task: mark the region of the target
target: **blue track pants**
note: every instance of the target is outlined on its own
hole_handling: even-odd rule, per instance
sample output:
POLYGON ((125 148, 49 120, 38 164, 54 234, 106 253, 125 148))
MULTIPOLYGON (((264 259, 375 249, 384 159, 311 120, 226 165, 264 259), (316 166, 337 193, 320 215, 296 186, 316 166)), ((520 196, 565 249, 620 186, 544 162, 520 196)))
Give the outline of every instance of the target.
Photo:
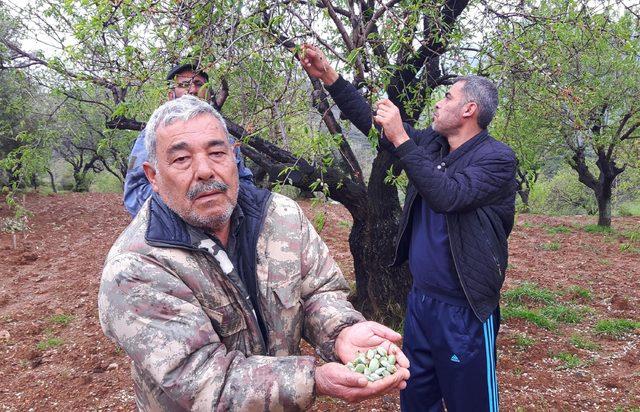
POLYGON ((400 392, 401 410, 406 412, 429 411, 442 411, 444 399, 448 412, 467 411, 498 412, 498 391, 495 368, 496 364, 496 352, 495 341, 499 327, 499 308, 482 324, 465 301, 461 302, 454 299, 440 299, 427 295, 415 287, 409 293, 404 329, 403 350, 409 359, 411 376, 406 389, 400 392))

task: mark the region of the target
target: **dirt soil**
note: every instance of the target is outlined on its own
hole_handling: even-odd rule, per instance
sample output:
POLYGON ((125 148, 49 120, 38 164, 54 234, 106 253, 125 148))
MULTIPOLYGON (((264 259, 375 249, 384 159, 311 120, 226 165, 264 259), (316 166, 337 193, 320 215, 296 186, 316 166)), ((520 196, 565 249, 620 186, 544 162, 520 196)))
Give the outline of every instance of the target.
MULTIPOLYGON (((33 194, 26 196, 25 205, 34 215, 29 219, 30 231, 17 236, 17 249, 12 249, 12 235, 0 233, 0 395, 0 411, 20 411, 134 410, 135 406, 127 356, 103 335, 99 325, 96 301, 103 261, 111 245, 130 220, 117 194, 65 194, 48 196, 33 194)), ((579 304, 586 308, 584 318, 576 324, 561 323, 556 329, 548 330, 516 317, 503 321, 498 340, 498 365, 501 408, 508 411, 560 410, 564 411, 639 410, 640 404, 640 328, 615 338, 595 332, 595 324, 602 319, 620 318, 640 321, 640 241, 636 238, 640 228, 639 218, 613 218, 614 234, 587 233, 582 227, 595 223, 594 217, 556 217, 519 215, 510 240, 510 263, 505 290, 513 289, 525 280, 564 294, 559 299, 564 303, 579 304), (549 229, 561 225, 568 227, 563 233, 552 233, 549 229)), ((327 214, 322 234, 347 277, 353 280, 353 268, 347 242, 350 220, 348 213, 339 205, 313 206, 305 200, 302 204, 310 219, 323 211, 327 214)), ((321 398, 312 409, 320 411, 376 411, 399 410, 397 394, 355 405, 321 398)), ((0 219, 9 216, 7 206, 1 206, 0 219)))

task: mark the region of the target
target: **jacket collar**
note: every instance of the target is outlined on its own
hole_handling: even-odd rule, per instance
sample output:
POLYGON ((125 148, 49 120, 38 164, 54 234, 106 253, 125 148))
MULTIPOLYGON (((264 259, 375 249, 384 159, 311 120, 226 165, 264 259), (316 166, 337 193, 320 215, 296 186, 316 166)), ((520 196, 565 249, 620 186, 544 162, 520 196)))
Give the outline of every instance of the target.
MULTIPOLYGON (((476 146, 484 141, 490 137, 486 129, 481 131, 472 138, 468 140, 455 150, 451 152, 444 154, 442 160, 448 164, 452 163, 462 156, 468 152, 473 150, 476 146)), ((438 136, 442 139, 445 140, 447 151, 449 150, 449 146, 444 137, 438 136)))
MULTIPOLYGON (((153 191, 149 204, 149 216, 145 239, 149 244, 159 246, 170 246, 191 249, 199 249, 203 241, 210 240, 209 236, 202 231, 188 224, 167 206, 158 194, 153 191)), ((270 195, 268 191, 256 188, 252 185, 241 181, 239 189, 237 208, 234 214, 252 219, 261 219, 264 209, 265 196, 270 195)))
POLYGON ((166 205, 158 194, 153 191, 149 206, 149 218, 145 238, 148 243, 154 245, 161 244, 186 248, 193 248, 194 244, 189 229, 189 225, 166 205))

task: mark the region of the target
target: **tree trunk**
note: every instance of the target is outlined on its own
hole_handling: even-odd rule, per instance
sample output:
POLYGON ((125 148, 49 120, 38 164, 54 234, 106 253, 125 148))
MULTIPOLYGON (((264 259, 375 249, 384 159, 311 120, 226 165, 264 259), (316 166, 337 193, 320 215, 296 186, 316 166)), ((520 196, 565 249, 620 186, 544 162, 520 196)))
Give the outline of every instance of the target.
POLYGON ((393 155, 381 151, 374 160, 367 193, 367 213, 364 220, 355 220, 350 235, 350 246, 353 257, 358 291, 355 304, 367 317, 396 328, 401 325, 406 305, 406 296, 411 284, 411 277, 406 265, 402 267, 390 267, 395 253, 395 242, 401 211, 396 186, 384 183, 387 171, 394 161, 393 155))
POLYGON ((597 196, 598 210, 598 226, 611 227, 611 196, 609 195, 608 197, 604 196, 597 196))
POLYGON ((87 172, 80 171, 78 172, 74 172, 73 176, 74 178, 74 185, 72 191, 75 192, 88 192, 89 190, 90 182, 87 175, 87 172))
MULTIPOLYGON (((518 193, 523 203, 523 213, 530 213, 530 207, 529 202, 531 187, 531 182, 528 178, 528 174, 519 167, 518 166, 516 180, 518 184, 518 193)), ((537 171, 533 171, 533 182, 537 182, 538 176, 537 171)))
POLYGON ((521 199, 523 204, 522 211, 524 213, 529 213, 530 211, 529 198, 530 194, 530 190, 529 188, 526 188, 518 190, 518 193, 521 199))
POLYGON ((57 190, 53 173, 49 170, 47 170, 47 172, 50 178, 50 183, 52 190, 54 193, 58 193, 57 190))
POLYGON ((624 167, 617 167, 615 163, 615 159, 611 157, 611 150, 607 151, 601 149, 597 151, 598 158, 596 164, 600 172, 599 177, 596 179, 589 169, 585 159, 584 151, 582 148, 574 149, 574 154, 570 163, 571 167, 578 173, 579 181, 594 191, 598 207, 598 226, 611 227, 611 214, 612 192, 613 183, 618 175, 624 171, 624 167))

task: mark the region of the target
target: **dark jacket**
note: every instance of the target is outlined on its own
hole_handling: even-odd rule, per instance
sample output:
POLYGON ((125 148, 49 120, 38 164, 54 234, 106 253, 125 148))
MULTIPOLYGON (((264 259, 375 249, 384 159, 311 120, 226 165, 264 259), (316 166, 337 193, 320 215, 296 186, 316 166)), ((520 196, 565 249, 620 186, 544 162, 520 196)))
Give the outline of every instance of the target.
MULTIPOLYGON (((516 183, 515 179, 516 161, 514 152, 506 145, 494 139, 484 130, 451 153, 445 138, 436 133, 431 127, 419 131, 405 123, 405 130, 411 139, 395 149, 383 136, 379 146, 393 152, 410 178, 400 226, 393 265, 400 265, 408 258, 412 204, 418 194, 425 200, 434 211, 445 215, 452 254, 456 270, 469 304, 480 321, 486 320, 497 307, 507 265, 508 255, 507 239, 514 222, 516 183)), ((337 105, 348 119, 363 133, 368 134, 372 126, 371 109, 359 92, 341 77, 337 82, 327 88, 337 105)))

